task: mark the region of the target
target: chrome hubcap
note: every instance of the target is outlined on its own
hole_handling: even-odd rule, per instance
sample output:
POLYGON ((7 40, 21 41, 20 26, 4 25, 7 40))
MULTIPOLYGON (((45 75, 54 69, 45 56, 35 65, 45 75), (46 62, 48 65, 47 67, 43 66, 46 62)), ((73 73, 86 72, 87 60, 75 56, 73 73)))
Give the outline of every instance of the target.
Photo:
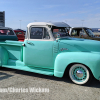
POLYGON ((85 70, 84 69, 84 68, 77 66, 73 71, 72 73, 74 78, 79 81, 84 80, 86 79, 87 75, 85 70))
POLYGON ((83 77, 83 72, 81 70, 77 70, 76 72, 76 76, 80 78, 83 77))

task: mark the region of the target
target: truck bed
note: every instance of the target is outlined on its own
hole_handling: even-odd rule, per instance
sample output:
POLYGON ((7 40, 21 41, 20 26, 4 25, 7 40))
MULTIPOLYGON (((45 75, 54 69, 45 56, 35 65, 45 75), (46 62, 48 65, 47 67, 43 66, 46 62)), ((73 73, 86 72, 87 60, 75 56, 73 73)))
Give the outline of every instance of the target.
POLYGON ((9 60, 16 60, 23 61, 23 45, 22 47, 23 42, 15 41, 10 41, 6 40, 8 41, 0 42, 0 65, 7 65, 9 62, 9 60), (2 62, 2 63, 1 64, 1 62, 2 62))

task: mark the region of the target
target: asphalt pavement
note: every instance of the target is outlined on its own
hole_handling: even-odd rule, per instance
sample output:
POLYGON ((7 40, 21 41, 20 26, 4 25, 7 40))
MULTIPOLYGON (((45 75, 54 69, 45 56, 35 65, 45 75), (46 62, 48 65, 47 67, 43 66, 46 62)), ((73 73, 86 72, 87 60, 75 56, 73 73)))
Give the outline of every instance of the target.
POLYGON ((6 68, 0 68, 0 100, 100 100, 100 82, 93 78, 90 84, 86 86, 80 86, 75 84, 67 77, 62 78, 58 78, 53 76, 48 76, 34 73, 23 71, 17 70, 6 68), (34 90, 29 90, 32 89, 34 90))

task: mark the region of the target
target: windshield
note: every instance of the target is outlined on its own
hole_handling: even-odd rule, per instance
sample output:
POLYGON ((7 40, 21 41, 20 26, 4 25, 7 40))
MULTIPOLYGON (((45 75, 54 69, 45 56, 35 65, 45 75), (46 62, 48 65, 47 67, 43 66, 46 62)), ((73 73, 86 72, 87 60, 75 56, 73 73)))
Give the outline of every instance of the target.
POLYGON ((52 27, 51 31, 52 29, 52 33, 55 39, 58 38, 64 37, 68 36, 68 32, 67 32, 66 28, 62 27, 52 27))
POLYGON ((91 36, 94 37, 95 36, 92 31, 88 28, 85 28, 85 30, 91 38, 91 36))

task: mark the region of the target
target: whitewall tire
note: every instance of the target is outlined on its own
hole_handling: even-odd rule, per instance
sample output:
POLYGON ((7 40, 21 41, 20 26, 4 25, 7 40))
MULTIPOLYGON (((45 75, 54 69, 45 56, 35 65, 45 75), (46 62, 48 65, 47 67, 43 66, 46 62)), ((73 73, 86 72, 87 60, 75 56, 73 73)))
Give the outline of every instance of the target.
POLYGON ((85 84, 89 81, 90 77, 90 73, 88 69, 86 68, 87 67, 81 64, 74 64, 74 66, 73 64, 69 70, 69 76, 72 81, 77 84, 81 85, 85 84))

